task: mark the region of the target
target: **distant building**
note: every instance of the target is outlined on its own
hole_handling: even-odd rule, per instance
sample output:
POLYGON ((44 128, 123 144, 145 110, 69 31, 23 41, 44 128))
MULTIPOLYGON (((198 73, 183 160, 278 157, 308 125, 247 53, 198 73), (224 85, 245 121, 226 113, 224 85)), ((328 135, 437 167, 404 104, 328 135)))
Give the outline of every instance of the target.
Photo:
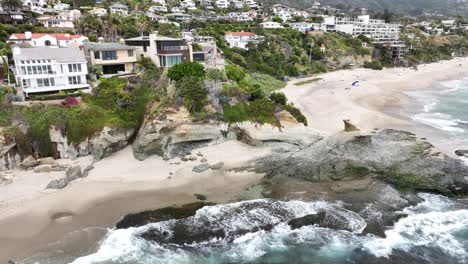
POLYGON ((154 6, 150 6, 148 10, 150 12, 156 13, 163 12, 168 12, 167 6, 159 5, 152 5, 154 6))
POLYGON ((221 9, 225 9, 230 7, 230 1, 228 0, 217 0, 216 2, 216 6, 221 9))
POLYGON ((45 27, 48 28, 67 29, 74 29, 74 22, 71 20, 65 19, 61 17, 57 16, 42 16, 37 18, 40 23, 45 27))
POLYGON ((190 33, 188 34, 184 34, 184 38, 172 38, 159 35, 156 31, 148 36, 142 36, 124 40, 127 45, 137 48, 137 53, 139 57, 150 57, 157 67, 171 67, 179 63, 187 61, 196 61, 209 68, 224 68, 224 61, 214 39, 210 37, 194 35, 190 33))
POLYGON ((123 16, 128 16, 128 8, 127 6, 120 3, 114 3, 108 8, 110 9, 110 13, 115 14, 117 14, 123 16))
POLYGON ((53 9, 56 11, 62 11, 70 9, 70 5, 65 3, 58 3, 54 5, 53 9))
POLYGON ((399 41, 400 29, 401 24, 391 24, 387 23, 383 20, 370 19, 369 15, 364 15, 357 18, 343 17, 328 17, 324 19, 324 30, 327 31, 343 32, 355 36, 363 35, 373 39, 375 44, 384 44, 393 43, 399 41))
POLYGON ((107 14, 107 10, 103 8, 95 8, 92 10, 88 11, 88 15, 89 14, 95 15, 100 17, 101 16, 105 16, 107 14))
POLYGON ((84 52, 88 61, 90 65, 95 65, 102 66, 103 74, 109 76, 123 74, 128 74, 133 72, 138 59, 136 52, 136 48, 134 47, 119 43, 91 43, 89 42, 84 44, 84 52))
POLYGON ((0 24, 10 24, 17 25, 24 24, 37 25, 39 24, 38 20, 22 12, 14 11, 0 11, 0 24))
POLYGON ((252 32, 246 32, 243 31, 239 32, 230 32, 225 35, 225 39, 228 43, 230 47, 235 47, 243 49, 247 49, 247 44, 252 43, 258 43, 262 41, 263 41, 263 36, 260 36, 252 32))
POLYGON ((283 25, 277 22, 269 21, 268 22, 264 22, 260 24, 262 28, 269 29, 274 29, 285 28, 282 26, 283 25))
POLYGON ((8 42, 13 42, 18 44, 23 43, 27 43, 33 47, 56 46, 63 47, 67 47, 73 43, 78 46, 88 41, 87 37, 80 35, 72 35, 64 33, 36 33, 27 32, 23 33, 13 33, 8 40, 8 42))
POLYGON ((48 47, 20 48, 16 45, 13 49, 13 56, 15 63, 15 71, 16 81, 26 96, 35 93, 52 93, 67 90, 84 89, 89 87, 86 78, 88 72, 85 58, 78 48, 52 48, 48 47))

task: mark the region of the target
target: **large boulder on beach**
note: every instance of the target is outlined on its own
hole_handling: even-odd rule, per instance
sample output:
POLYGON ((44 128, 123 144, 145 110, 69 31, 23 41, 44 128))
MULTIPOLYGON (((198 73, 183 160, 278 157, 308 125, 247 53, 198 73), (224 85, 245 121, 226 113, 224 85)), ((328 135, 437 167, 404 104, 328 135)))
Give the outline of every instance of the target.
POLYGON ((59 179, 53 180, 47 185, 46 189, 61 189, 65 188, 68 184, 69 183, 67 179, 68 178, 61 178, 59 179))
POLYGON ((459 149, 461 150, 455 150, 455 154, 458 156, 468 156, 468 150, 463 150, 459 149))
POLYGON ((25 169, 33 168, 34 167, 38 165, 39 165, 39 161, 33 157, 31 156, 27 156, 21 163, 21 167, 25 169))
POLYGON ((204 146, 210 143, 220 142, 224 140, 223 131, 227 129, 219 124, 212 122, 195 121, 184 107, 178 109, 174 109, 170 108, 161 110, 158 114, 153 117, 147 119, 140 130, 133 144, 134 157, 139 160, 143 160, 152 155, 158 155, 167 158, 173 158, 177 156, 184 156, 189 154, 193 149, 204 146))
POLYGON ((80 178, 84 176, 83 175, 82 170, 80 165, 76 165, 74 166, 69 168, 66 172, 66 177, 69 182, 80 178))
POLYGON ((197 165, 193 167, 192 171, 197 173, 201 173, 206 171, 210 169, 210 165, 207 163, 204 163, 197 165))
POLYGON ((388 129, 366 134, 355 132, 341 133, 320 141, 306 148, 298 150, 294 153, 275 153, 269 156, 258 159, 256 163, 256 168, 258 172, 266 173, 268 177, 281 176, 288 176, 313 181, 335 181, 347 178, 354 178, 371 177, 380 179, 401 189, 406 189, 422 191, 432 191, 452 195, 468 195, 468 167, 459 160, 442 155, 436 155, 432 152, 433 146, 426 141, 419 139, 413 134, 408 132, 388 129))

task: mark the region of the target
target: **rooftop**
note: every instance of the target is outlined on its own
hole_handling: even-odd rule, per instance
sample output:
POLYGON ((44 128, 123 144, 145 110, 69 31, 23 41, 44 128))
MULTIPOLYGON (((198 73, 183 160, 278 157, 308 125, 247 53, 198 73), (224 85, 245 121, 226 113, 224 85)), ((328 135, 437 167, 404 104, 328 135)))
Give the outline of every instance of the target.
POLYGON ((24 40, 29 39, 27 40, 33 39, 37 39, 47 35, 55 38, 58 40, 71 40, 80 38, 85 36, 79 35, 73 35, 61 33, 55 33, 51 34, 45 33, 33 33, 31 34, 31 38, 26 38, 26 34, 24 33, 14 33, 10 36, 10 40, 16 40, 14 39, 20 40, 24 40))
POLYGON ((54 60, 61 63, 74 62, 85 62, 86 60, 84 56, 78 48, 61 48, 39 47, 35 47, 33 48, 19 48, 20 52, 19 55, 13 52, 15 59, 20 60, 42 60, 46 59, 50 60, 54 60))
POLYGON ((116 50, 124 50, 135 49, 135 47, 129 46, 125 44, 119 43, 91 43, 89 42, 84 44, 84 47, 91 50, 96 51, 116 50))
MULTIPOLYGON (((155 39, 157 41, 179 41, 183 39, 181 38, 175 38, 158 35, 157 35, 155 39)), ((128 38, 130 39, 124 39, 127 41, 149 41, 149 36, 138 36, 140 37, 128 38)))
POLYGON ((256 34, 252 32, 245 32, 241 31, 243 32, 229 32, 225 35, 236 36, 256 36, 256 34))

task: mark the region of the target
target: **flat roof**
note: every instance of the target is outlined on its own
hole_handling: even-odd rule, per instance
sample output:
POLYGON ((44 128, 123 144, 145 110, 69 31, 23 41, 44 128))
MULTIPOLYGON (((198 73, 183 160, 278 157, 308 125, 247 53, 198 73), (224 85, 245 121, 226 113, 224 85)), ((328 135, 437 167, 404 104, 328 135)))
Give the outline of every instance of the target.
POLYGON ((20 54, 16 54, 13 52, 15 59, 22 60, 42 60, 46 59, 50 60, 54 60, 58 62, 86 62, 85 58, 78 48, 74 47, 63 48, 41 47, 34 47, 30 48, 20 48, 20 54))
POLYGON ((136 49, 135 47, 120 43, 94 43, 88 42, 84 44, 84 48, 96 51, 115 50, 123 50, 136 49))

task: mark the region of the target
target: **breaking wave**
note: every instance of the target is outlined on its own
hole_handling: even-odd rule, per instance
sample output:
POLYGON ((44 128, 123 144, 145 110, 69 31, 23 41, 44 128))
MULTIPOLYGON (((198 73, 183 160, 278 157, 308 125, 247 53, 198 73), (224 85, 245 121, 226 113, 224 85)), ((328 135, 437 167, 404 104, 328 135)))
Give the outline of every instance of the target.
MULTIPOLYGON (((376 258, 390 259, 397 252, 408 254, 418 248, 427 248, 441 251, 451 260, 446 263, 468 263, 468 212, 467 208, 447 198, 435 195, 421 194, 422 202, 415 206, 409 207, 402 212, 408 215, 386 231, 386 237, 382 238, 372 235, 361 235, 367 223, 357 213, 344 209, 341 203, 290 201, 255 200, 229 204, 204 207, 198 210, 194 216, 184 219, 159 222, 135 228, 111 230, 101 243, 96 253, 76 259, 73 264, 104 263, 282 263, 361 263, 363 259, 376 258), (344 230, 339 230, 310 225, 293 228, 288 221, 317 213, 326 212, 328 219, 344 230)), ((418 256, 418 261, 413 263, 432 263, 430 258, 422 259, 418 256)))

